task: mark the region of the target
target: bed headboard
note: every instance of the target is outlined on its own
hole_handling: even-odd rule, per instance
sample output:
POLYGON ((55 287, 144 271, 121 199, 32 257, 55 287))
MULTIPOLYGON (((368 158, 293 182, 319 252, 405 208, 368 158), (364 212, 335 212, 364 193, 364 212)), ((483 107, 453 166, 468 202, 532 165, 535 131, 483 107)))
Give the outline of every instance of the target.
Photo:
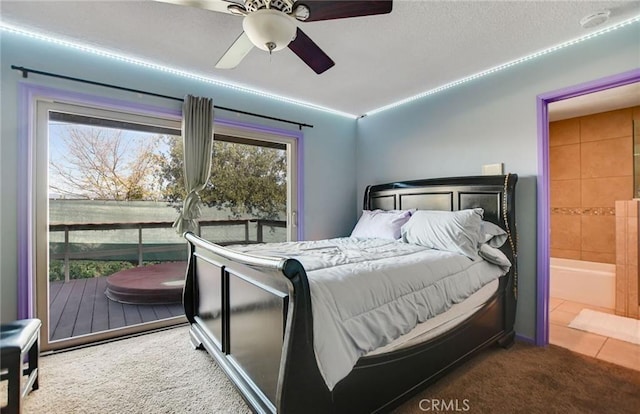
POLYGON ((387 210, 400 209, 438 210, 453 211, 480 207, 484 209, 484 220, 492 222, 511 232, 515 227, 515 185, 517 181, 517 174, 507 174, 509 175, 487 176, 453 177, 407 181, 368 186, 365 191, 364 202, 364 209, 370 210, 377 209, 387 210))

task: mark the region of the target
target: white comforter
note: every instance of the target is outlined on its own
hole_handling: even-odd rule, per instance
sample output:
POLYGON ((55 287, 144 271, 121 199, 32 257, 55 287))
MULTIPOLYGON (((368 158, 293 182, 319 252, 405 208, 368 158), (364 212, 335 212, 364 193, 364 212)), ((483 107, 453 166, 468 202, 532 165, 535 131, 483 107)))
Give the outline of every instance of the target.
POLYGON ((500 267, 480 259, 473 261, 463 255, 435 250, 401 242, 378 239, 339 238, 327 240, 245 246, 234 246, 235 250, 262 255, 295 258, 303 264, 309 278, 314 328, 314 348, 318 366, 330 390, 351 371, 359 357, 390 342, 414 328, 417 324, 445 311, 455 303, 459 303, 486 284, 506 273, 500 267))

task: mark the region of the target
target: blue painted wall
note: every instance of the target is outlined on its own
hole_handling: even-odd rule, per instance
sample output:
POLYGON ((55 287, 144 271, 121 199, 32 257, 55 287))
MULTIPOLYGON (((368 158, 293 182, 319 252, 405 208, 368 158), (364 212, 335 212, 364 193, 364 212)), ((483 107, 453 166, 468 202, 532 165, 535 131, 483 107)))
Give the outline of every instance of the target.
MULTIPOLYGON (((348 235, 359 215, 364 188, 367 184, 419 178, 466 175, 478 175, 482 164, 504 162, 506 171, 520 174, 517 199, 518 211, 520 288, 517 331, 524 336, 533 338, 535 325, 536 244, 536 190, 537 162, 536 95, 640 67, 640 28, 636 24, 625 28, 403 106, 366 117, 357 121, 136 66, 5 33, 1 35, 1 87, 2 95, 0 157, 0 215, 1 219, 0 258, 1 320, 6 321, 16 317, 17 256, 16 246, 17 188, 18 177, 27 167, 18 165, 17 84, 22 80, 19 73, 8 68, 14 64, 175 96, 190 94, 213 97, 216 104, 312 124, 314 129, 304 129, 304 213, 305 239, 315 239, 348 235)), ((90 86, 33 76, 27 82, 155 105, 168 105, 167 101, 134 96, 90 86)), ((244 121, 281 128, 281 124, 240 117, 244 121)), ((232 114, 218 115, 237 120, 232 114)))
POLYGON ((590 40, 414 102, 372 115, 358 120, 357 143, 357 187, 360 194, 369 183, 446 176, 481 175, 481 165, 501 162, 505 163, 505 171, 520 174, 517 191, 517 222, 519 234, 519 298, 516 330, 522 336, 533 338, 535 333, 536 291, 536 177, 538 173, 536 96, 540 94, 627 71, 640 66, 640 25, 635 24, 590 40))
MULTIPOLYGON (((11 64, 148 91, 180 98, 187 94, 212 97, 216 105, 307 123, 315 128, 303 128, 304 166, 304 211, 301 217, 304 227, 304 238, 317 239, 348 235, 356 219, 355 174, 355 120, 344 117, 234 90, 103 57, 6 32, 0 32, 1 74, 1 94, 0 187, 1 191, 0 214, 0 317, 3 322, 15 319, 17 315, 17 204, 19 178, 28 171, 27 166, 18 164, 19 133, 18 116, 18 86, 21 81, 77 92, 179 110, 181 103, 35 75, 22 80, 21 73, 10 69, 11 64)), ((284 129, 297 129, 297 127, 246 116, 238 116, 230 112, 217 111, 217 117, 284 129)))

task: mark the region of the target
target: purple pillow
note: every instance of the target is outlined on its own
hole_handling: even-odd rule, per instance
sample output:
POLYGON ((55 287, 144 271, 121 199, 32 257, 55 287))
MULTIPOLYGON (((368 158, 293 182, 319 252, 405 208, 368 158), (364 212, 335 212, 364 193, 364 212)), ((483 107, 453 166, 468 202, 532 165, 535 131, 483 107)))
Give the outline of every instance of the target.
POLYGON ((358 222, 351 233, 351 237, 368 238, 377 238, 395 240, 401 239, 401 227, 408 221, 411 216, 411 211, 407 210, 395 210, 391 211, 379 210, 363 210, 363 213, 358 222))

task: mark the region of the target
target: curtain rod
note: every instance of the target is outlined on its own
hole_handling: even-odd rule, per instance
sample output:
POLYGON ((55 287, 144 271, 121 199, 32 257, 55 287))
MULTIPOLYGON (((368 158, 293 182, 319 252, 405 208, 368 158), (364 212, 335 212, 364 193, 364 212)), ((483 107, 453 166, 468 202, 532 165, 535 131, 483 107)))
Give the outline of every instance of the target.
MULTIPOLYGON (((83 83, 105 87, 125 91, 177 101, 184 102, 184 99, 176 97, 140 90, 99 82, 47 72, 37 70, 14 65, 11 65, 11 69, 21 71, 23 78, 28 78, 28 74, 30 73, 57 78, 83 83)), ((255 117, 286 123, 296 125, 298 126, 300 130, 304 127, 313 128, 313 125, 308 124, 254 113, 221 106, 214 105, 214 108, 222 110, 255 117)))

